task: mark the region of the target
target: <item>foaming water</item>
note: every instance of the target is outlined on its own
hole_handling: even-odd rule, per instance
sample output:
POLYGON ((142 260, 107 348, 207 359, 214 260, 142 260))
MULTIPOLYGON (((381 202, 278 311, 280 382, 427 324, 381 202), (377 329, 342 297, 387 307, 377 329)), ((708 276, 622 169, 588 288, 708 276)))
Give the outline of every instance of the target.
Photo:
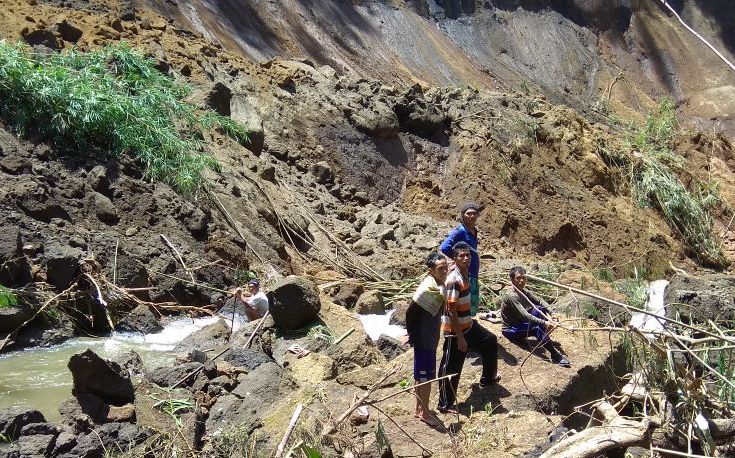
MULTIPOLYGON (((165 324, 163 331, 154 334, 114 333, 108 337, 94 338, 77 338, 71 339, 62 344, 45 348, 33 348, 0 355, 0 408, 16 406, 39 409, 50 421, 59 420, 58 407, 62 401, 71 397, 72 378, 67 366, 71 356, 89 349, 106 359, 115 359, 132 350, 139 354, 146 368, 154 368, 169 364, 174 360, 175 355, 172 351, 175 345, 194 332, 204 327, 215 323, 222 318, 215 316, 203 318, 176 318, 165 324)), ((236 328, 242 324, 242 320, 236 314, 234 322, 236 328)), ((231 315, 225 321, 229 324, 233 323, 231 315)))
POLYGON ((406 330, 403 326, 389 324, 390 319, 394 311, 390 310, 382 315, 358 315, 359 318, 366 332, 371 339, 375 341, 379 338, 381 334, 384 334, 394 338, 398 338, 406 334, 406 330))
POLYGON ((638 329, 647 334, 663 330, 665 324, 664 320, 657 317, 664 317, 666 313, 664 298, 665 289, 669 282, 668 280, 656 280, 649 283, 648 290, 648 299, 646 303, 646 309, 651 314, 645 314, 640 312, 632 314, 630 325, 638 329))

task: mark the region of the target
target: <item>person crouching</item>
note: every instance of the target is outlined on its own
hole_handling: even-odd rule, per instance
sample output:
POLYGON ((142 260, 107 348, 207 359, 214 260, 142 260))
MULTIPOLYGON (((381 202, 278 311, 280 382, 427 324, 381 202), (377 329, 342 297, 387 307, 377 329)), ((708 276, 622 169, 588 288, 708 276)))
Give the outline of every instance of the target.
MULTIPOLYGON (((446 279, 448 267, 447 260, 443 254, 437 253, 431 253, 425 261, 428 271, 426 276, 420 284, 413 296, 406 313, 406 326, 409 337, 409 343, 414 349, 414 378, 417 385, 436 378, 436 353, 440 336, 440 324, 445 302, 445 294, 444 283, 446 279)), ((428 407, 431 390, 431 384, 426 384, 415 388, 417 398, 415 416, 432 427, 442 427, 440 423, 431 412, 428 407)))

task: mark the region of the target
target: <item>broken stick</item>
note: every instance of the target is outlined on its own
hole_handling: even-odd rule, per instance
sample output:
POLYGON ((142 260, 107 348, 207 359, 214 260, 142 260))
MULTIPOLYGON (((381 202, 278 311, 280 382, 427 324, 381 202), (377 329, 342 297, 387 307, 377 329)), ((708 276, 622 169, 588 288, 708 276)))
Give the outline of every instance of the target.
POLYGON ((165 235, 161 234, 160 235, 161 238, 165 243, 173 252, 185 271, 190 276, 192 283, 196 283, 195 278, 192 273, 185 264, 181 255, 174 245, 167 239, 165 235))
POLYGON ((287 430, 277 448, 274 458, 281 458, 290 437, 291 436, 301 414, 303 406, 300 402, 296 408, 292 416, 288 426, 287 430))

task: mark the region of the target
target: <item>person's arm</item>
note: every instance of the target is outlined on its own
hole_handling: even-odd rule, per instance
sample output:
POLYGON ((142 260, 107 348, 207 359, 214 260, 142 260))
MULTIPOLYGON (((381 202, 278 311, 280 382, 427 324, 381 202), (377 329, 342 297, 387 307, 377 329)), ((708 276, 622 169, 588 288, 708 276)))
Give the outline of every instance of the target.
POLYGON ((440 251, 449 258, 453 258, 453 252, 452 247, 457 241, 459 231, 457 227, 451 231, 447 237, 440 246, 440 251))
POLYGON ((459 296, 459 286, 455 281, 447 286, 447 312, 449 316, 450 325, 453 333, 457 339, 458 349, 463 352, 467 351, 468 346, 460 327, 458 315, 456 308, 458 296, 459 296))
POLYGON ((542 307, 550 312, 551 312, 551 306, 543 299, 537 296, 527 289, 524 291, 531 302, 538 306, 542 307))
POLYGON ((549 323, 545 320, 541 319, 530 314, 523 305, 523 300, 524 300, 522 296, 523 292, 515 291, 514 293, 507 296, 507 299, 512 305, 515 309, 516 313, 523 317, 527 321, 531 323, 543 324, 545 325, 549 323))

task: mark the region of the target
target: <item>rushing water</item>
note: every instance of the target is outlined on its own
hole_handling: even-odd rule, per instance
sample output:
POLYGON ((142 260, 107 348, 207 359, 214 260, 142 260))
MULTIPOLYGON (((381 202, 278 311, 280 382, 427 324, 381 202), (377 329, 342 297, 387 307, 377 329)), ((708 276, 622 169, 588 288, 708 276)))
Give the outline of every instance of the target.
POLYGON ((365 330, 365 331, 372 340, 377 340, 382 333, 391 337, 398 338, 406 334, 406 329, 398 325, 391 325, 389 322, 394 310, 390 310, 382 315, 358 315, 359 318, 365 330))
POLYGON ((650 283, 648 287, 648 299, 646 303, 646 309, 653 314, 645 314, 640 312, 632 314, 630 325, 641 330, 645 333, 660 331, 664 328, 665 321, 656 317, 664 317, 666 312, 664 300, 665 287, 669 284, 668 280, 655 280, 650 283))
POLYGON ((33 348, 0 355, 0 408, 15 406, 39 409, 48 420, 59 420, 58 406, 62 401, 71 397, 72 377, 67 365, 71 356, 89 349, 106 359, 114 359, 127 351, 134 350, 140 355, 146 368, 153 368, 168 364, 174 359, 173 350, 176 344, 192 333, 221 319, 217 317, 199 318, 200 319, 179 318, 168 323, 161 332, 147 335, 126 333, 115 333, 108 337, 94 338, 74 338, 60 345, 46 348, 33 348))

